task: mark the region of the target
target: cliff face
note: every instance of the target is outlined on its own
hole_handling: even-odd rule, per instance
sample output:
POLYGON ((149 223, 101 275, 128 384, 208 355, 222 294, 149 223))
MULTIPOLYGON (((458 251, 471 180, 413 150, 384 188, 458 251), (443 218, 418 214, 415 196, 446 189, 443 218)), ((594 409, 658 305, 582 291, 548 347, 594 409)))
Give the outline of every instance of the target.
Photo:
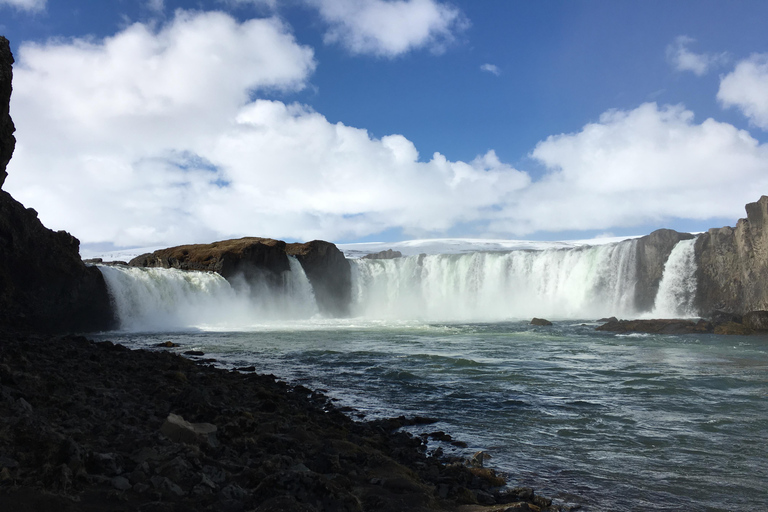
POLYGON ((249 281, 257 277, 265 277, 270 284, 279 285, 281 273, 290 269, 285 253, 285 242, 265 238, 247 237, 241 239, 221 241, 208 244, 198 244, 173 247, 138 256, 129 262, 130 266, 174 268, 185 270, 213 271, 230 280, 240 276, 249 281))
POLYGON ((698 266, 697 275, 697 293, 696 304, 702 314, 707 314, 716 310, 742 314, 752 311, 768 309, 768 224, 768 196, 762 196, 757 202, 746 204, 747 218, 739 220, 735 228, 727 227, 711 229, 697 238, 695 249, 698 266))
POLYGON ((638 239, 636 256, 637 272, 637 283, 635 289, 635 305, 638 311, 649 311, 653 308, 666 262, 672 250, 679 241, 693 239, 694 235, 687 233, 680 233, 676 231, 667 229, 660 229, 638 239))
POLYGON ((5 170, 14 150, 16 141, 14 135, 15 127, 9 114, 10 100, 12 89, 12 65, 14 61, 7 38, 0 36, 0 186, 1 188, 7 175, 5 170))
MULTIPOLYGON (((110 329, 115 323, 106 286, 99 270, 85 265, 80 259, 78 239, 63 231, 55 232, 44 227, 34 210, 26 208, 4 191, 0 191, 0 326, 18 329, 52 332, 88 331, 110 329)), ((15 145, 14 126, 9 114, 13 60, 7 38, 0 37, 0 186, 7 176, 6 169, 15 145)))
POLYGON ((277 240, 262 238, 248 237, 239 239, 222 241, 209 244, 199 244, 174 247, 139 256, 129 262, 130 266, 174 268, 185 270, 200 270, 217 272, 237 286, 251 283, 264 282, 273 287, 283 286, 283 273, 290 270, 288 255, 295 256, 302 266, 312 286, 320 313, 332 316, 343 316, 348 313, 351 289, 351 272, 349 264, 335 245, 324 241, 290 244, 277 240))
POLYGON ((343 254, 333 243, 316 240, 302 244, 296 243, 286 245, 286 253, 295 256, 301 264, 312 285, 318 305, 323 313, 333 316, 345 316, 349 314, 351 298, 351 271, 349 263, 343 254))

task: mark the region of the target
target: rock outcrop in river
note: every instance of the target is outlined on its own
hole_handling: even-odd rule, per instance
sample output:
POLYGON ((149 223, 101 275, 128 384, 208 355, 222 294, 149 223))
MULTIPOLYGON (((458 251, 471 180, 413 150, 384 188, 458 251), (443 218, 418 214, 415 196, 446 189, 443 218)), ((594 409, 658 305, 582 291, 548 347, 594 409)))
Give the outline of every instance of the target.
MULTIPOLYGON (((111 328, 115 324, 108 293, 102 275, 97 268, 88 267, 80 260, 78 239, 64 231, 55 232, 46 228, 37 217, 36 211, 21 204, 5 191, 0 191, 0 326, 51 332, 93 331, 111 328)), ((14 126, 9 114, 13 60, 8 40, 0 36, 0 186, 5 181, 7 165, 15 147, 14 126)))
POLYGON ((185 270, 200 270, 217 272, 236 285, 241 279, 247 283, 266 282, 269 286, 280 287, 283 282, 283 273, 291 270, 288 256, 294 256, 302 266, 312 286, 319 310, 323 313, 332 316, 343 316, 348 313, 351 293, 351 272, 350 267, 342 252, 331 243, 317 240, 305 243, 288 244, 283 241, 265 238, 248 237, 240 239, 220 241, 209 244, 198 244, 173 247, 138 256, 129 262, 130 266, 174 268, 185 270))

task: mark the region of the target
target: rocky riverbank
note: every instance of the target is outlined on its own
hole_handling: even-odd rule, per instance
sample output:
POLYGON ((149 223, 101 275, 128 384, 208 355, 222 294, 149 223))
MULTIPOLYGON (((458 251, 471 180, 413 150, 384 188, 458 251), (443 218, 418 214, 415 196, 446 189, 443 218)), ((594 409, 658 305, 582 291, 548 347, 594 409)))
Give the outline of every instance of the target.
POLYGON ((0 510, 29 511, 260 511, 264 512, 461 510, 562 510, 527 488, 505 489, 505 480, 492 469, 482 467, 482 456, 472 461, 441 458, 441 450, 426 445, 426 439, 451 440, 447 433, 426 431, 422 439, 398 430, 405 425, 430 422, 423 418, 358 422, 342 413, 322 394, 249 371, 227 371, 191 361, 160 347, 155 351, 132 350, 107 342, 94 342, 79 336, 52 337, 7 332, 0 334, 0 510))

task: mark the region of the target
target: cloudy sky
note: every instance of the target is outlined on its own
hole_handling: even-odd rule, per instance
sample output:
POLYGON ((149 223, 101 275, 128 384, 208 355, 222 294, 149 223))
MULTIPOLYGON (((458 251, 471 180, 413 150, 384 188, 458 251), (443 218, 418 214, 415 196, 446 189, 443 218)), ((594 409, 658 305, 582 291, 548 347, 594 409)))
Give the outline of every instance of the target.
POLYGON ((16 59, 11 110, 19 139, 4 188, 26 205, 35 208, 48 228, 69 230, 89 248, 171 245, 245 236, 264 236, 289 240, 392 241, 415 238, 458 237, 550 240, 643 234, 664 226, 690 232, 733 223, 744 214, 744 206, 768 191, 768 1, 655 0, 629 1, 415 0, 0 0, 0 32, 10 39, 16 59))

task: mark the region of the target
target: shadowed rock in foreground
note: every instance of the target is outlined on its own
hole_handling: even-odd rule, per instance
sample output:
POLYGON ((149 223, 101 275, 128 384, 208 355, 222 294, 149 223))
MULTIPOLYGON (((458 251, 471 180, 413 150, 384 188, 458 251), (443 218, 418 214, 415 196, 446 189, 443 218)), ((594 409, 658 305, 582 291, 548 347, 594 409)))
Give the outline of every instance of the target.
MULTIPOLYGON (((35 210, 25 207, 4 191, 0 191, 0 326, 50 332, 94 331, 112 328, 115 323, 105 282, 98 269, 86 266, 80 259, 78 239, 64 231, 55 232, 46 228, 40 221, 35 210)), ((8 109, 11 92, 12 65, 13 61, 8 40, 0 36, 0 186, 6 178, 6 165, 10 161, 15 144, 14 127, 8 109)))
POLYGON ((300 386, 290 386, 269 375, 236 372, 199 365, 168 351, 132 351, 109 342, 96 343, 81 337, 49 338, 0 332, 0 511, 150 511, 154 512, 241 511, 272 512, 403 511, 454 510, 459 504, 506 504, 495 510, 518 506, 515 510, 561 510, 528 488, 500 490, 505 480, 490 469, 459 460, 448 461, 428 452, 422 439, 399 431, 400 427, 434 421, 420 418, 355 422, 335 408, 327 397, 300 386))

